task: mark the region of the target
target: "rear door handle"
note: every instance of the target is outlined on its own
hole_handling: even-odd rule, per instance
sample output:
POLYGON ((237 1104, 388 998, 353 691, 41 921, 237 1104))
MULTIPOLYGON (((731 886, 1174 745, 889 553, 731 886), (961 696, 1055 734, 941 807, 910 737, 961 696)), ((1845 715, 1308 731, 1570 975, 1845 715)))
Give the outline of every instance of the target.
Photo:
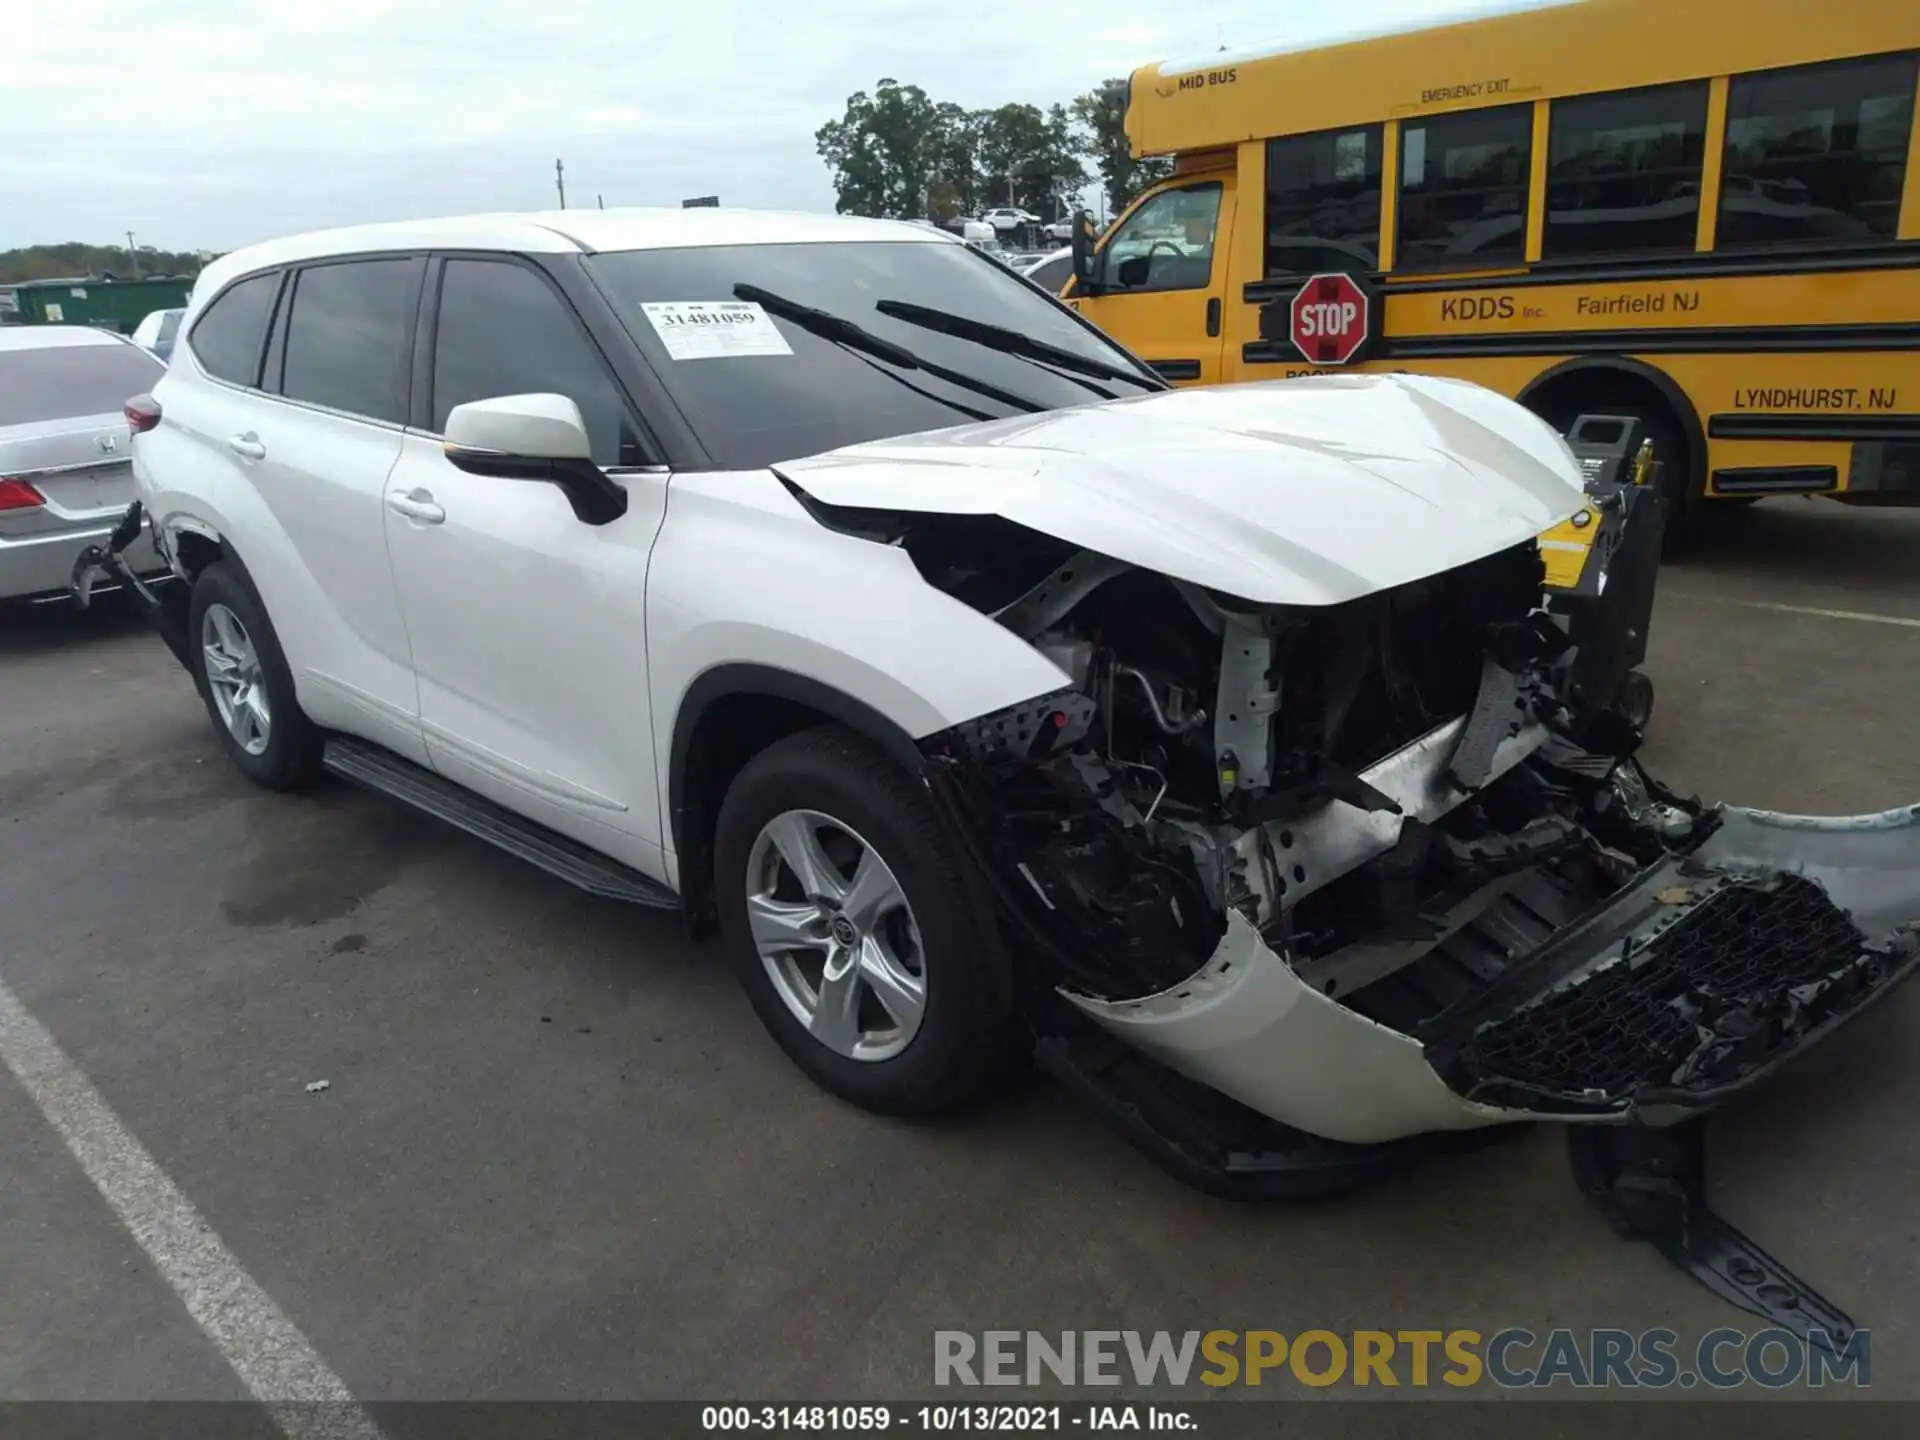
POLYGON ((250 460, 262 460, 266 454, 266 448, 255 432, 250 431, 240 434, 231 436, 227 443, 230 450, 237 455, 250 460))
POLYGON ((1221 303, 1219 297, 1210 297, 1207 302, 1205 313, 1205 333, 1209 338, 1218 337, 1221 329, 1221 303))
POLYGON ((446 511, 432 499, 430 492, 417 488, 411 491, 396 490, 389 493, 387 499, 388 508, 412 521, 424 524, 441 524, 446 518, 446 511))

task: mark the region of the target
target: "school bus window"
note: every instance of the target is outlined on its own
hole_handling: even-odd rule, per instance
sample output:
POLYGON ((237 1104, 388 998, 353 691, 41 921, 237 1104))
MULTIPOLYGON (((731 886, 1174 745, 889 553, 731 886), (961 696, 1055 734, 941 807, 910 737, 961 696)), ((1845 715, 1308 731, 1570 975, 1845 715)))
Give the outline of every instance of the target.
POLYGON ((1523 104, 1488 110, 1460 112, 1402 125, 1395 268, 1460 268, 1517 263, 1524 261, 1533 107, 1523 104))
POLYGON ((1222 187, 1217 181, 1161 191, 1140 205, 1123 223, 1103 249, 1100 280, 1104 289, 1130 292, 1202 289, 1209 286, 1222 187))
POLYGON ((1542 254, 1547 258, 1694 249, 1699 206, 1708 86, 1702 81, 1554 101, 1550 109, 1547 210, 1542 254))
POLYGON ((1916 73, 1915 57, 1907 55, 1833 63, 1733 77, 1729 85, 1728 116, 1715 245, 1890 237, 1896 234, 1912 122, 1916 73))
POLYGON ((1265 272, 1269 277, 1337 270, 1370 271, 1377 269, 1381 190, 1381 126, 1370 126, 1273 139, 1268 142, 1265 206, 1265 272))

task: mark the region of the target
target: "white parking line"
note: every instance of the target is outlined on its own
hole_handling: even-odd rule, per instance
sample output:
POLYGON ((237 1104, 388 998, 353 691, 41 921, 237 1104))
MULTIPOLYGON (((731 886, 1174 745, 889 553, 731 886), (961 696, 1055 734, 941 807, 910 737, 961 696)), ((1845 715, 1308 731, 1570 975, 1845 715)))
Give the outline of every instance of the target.
POLYGON ((116 1117, 87 1078, 5 984, 0 981, 0 1057, 15 1076, 251 1395, 268 1408, 282 1431, 296 1440, 381 1440, 381 1432, 311 1345, 248 1273, 138 1141, 116 1117))
POLYGON ((1911 628, 1920 629, 1920 618, 1915 618, 1767 601, 1674 592, 1674 598, 1685 600, 1735 605, 1764 610, 1832 619, 1859 621, 1911 628))

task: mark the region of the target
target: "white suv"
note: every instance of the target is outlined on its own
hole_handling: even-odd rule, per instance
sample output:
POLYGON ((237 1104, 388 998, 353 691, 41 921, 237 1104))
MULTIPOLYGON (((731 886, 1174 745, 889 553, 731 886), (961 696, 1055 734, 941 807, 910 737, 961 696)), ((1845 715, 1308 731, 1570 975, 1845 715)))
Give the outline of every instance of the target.
POLYGON ((1676 1119, 1718 1099, 1865 1004, 1911 968, 1920 836, 1912 811, 1852 829, 1686 803, 1649 782, 1629 754, 1638 736, 1589 704, 1605 654, 1579 643, 1597 585, 1545 615, 1536 535, 1586 504, 1573 455, 1550 427, 1494 392, 1447 380, 1375 374, 1175 392, 1066 308, 959 241, 906 223, 697 210, 486 216, 312 234, 226 255, 200 277, 167 375, 133 403, 137 484, 158 544, 181 579, 159 606, 232 760, 263 786, 292 788, 331 770, 425 809, 605 896, 685 908, 697 928, 715 927, 761 1018, 798 1065, 834 1092, 879 1109, 922 1113, 965 1100, 1024 1048, 1102 1103, 1154 1154, 1204 1184, 1259 1192, 1376 1168, 1398 1138, 1527 1118, 1676 1119), (1725 969, 1688 993, 1691 965, 1725 969))

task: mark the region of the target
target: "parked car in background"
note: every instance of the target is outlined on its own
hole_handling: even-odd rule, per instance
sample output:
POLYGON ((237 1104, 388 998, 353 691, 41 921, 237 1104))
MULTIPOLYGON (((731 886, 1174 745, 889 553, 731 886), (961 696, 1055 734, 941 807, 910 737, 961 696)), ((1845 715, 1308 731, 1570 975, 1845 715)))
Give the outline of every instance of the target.
POLYGON ((1066 243, 1071 240, 1077 217, 1064 216, 1044 226, 1044 234, 1050 239, 1066 243))
MULTIPOLYGON (((72 565, 84 546, 105 539, 135 497, 129 426, 122 407, 128 398, 153 388, 166 369, 153 355, 124 337, 83 326, 41 325, 0 328, 0 601, 65 599, 72 565)), ((129 560, 135 574, 164 568, 144 539, 136 541, 129 560)))
POLYGON ((164 362, 170 357, 180 321, 186 312, 183 307, 150 312, 138 325, 131 336, 134 343, 148 350, 164 362))
POLYGON ((991 225, 996 231, 1005 232, 1016 230, 1023 226, 1039 225, 1039 217, 1021 209, 1013 208, 998 208, 986 211, 980 218, 986 223, 991 225))
POLYGON ((1024 265, 1017 267, 1025 278, 1049 292, 1058 294, 1072 276, 1072 249, 1066 247, 1032 258, 1024 265))

